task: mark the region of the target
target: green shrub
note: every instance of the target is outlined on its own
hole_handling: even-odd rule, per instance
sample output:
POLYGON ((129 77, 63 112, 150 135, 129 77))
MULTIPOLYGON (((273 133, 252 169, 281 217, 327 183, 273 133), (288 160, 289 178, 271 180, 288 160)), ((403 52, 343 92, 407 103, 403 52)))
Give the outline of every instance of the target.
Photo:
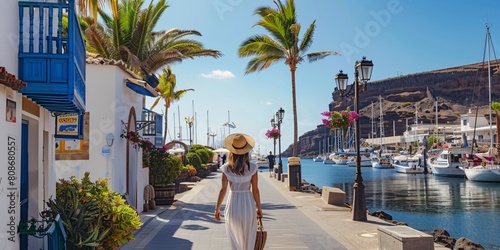
POLYGON ((90 181, 89 174, 87 171, 82 180, 72 177, 68 180, 61 179, 56 184, 56 199, 50 199, 46 203, 49 209, 41 213, 44 216, 53 218, 58 214, 60 215, 67 234, 67 245, 68 249, 94 248, 111 249, 116 249, 121 245, 133 239, 133 232, 141 226, 140 218, 133 208, 125 204, 125 200, 116 192, 109 190, 108 186, 107 179, 100 179, 95 182, 90 181))
POLYGON ((202 163, 207 163, 210 157, 210 155, 207 151, 209 150, 203 149, 199 149, 194 152, 199 156, 202 163))
POLYGON ((204 146, 199 144, 195 144, 190 147, 189 152, 192 152, 198 154, 202 163, 208 163, 212 161, 213 159, 214 153, 210 150, 204 146))
POLYGON ((410 102, 406 102, 401 106, 404 108, 412 104, 410 102))
POLYGON ((190 165, 194 166, 197 170, 201 168, 202 166, 202 162, 198 154, 197 154, 193 152, 188 152, 186 155, 187 163, 190 165))
POLYGON ((165 184, 170 184, 174 183, 174 181, 180 174, 182 172, 183 166, 182 162, 180 158, 176 156, 171 156, 167 158, 167 164, 168 172, 165 180, 166 180, 165 184))

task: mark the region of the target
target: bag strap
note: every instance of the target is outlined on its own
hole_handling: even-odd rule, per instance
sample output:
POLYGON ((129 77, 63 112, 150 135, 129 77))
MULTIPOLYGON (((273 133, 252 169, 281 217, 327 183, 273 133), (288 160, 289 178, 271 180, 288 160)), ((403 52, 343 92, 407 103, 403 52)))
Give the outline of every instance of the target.
POLYGON ((257 226, 258 231, 263 231, 264 228, 262 223, 262 219, 259 217, 257 220, 257 224, 258 228, 257 226))

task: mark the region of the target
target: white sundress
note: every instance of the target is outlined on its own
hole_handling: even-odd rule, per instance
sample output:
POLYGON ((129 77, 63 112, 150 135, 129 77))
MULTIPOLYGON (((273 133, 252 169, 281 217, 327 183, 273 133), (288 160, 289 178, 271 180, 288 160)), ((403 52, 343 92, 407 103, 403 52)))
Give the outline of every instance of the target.
POLYGON ((229 165, 225 164, 221 167, 222 172, 227 176, 229 191, 224 212, 226 233, 228 237, 230 245, 232 250, 253 250, 254 248, 256 236, 257 224, 256 204, 251 191, 251 177, 257 172, 258 168, 256 164, 250 162, 250 171, 246 167, 244 175, 237 175, 229 171, 229 165))

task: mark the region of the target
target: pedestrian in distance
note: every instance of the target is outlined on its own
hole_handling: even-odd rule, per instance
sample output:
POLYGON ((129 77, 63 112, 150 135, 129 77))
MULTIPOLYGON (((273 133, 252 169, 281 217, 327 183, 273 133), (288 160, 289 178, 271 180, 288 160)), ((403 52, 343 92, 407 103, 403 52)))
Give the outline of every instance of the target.
POLYGON ((217 221, 221 221, 220 211, 222 203, 229 187, 228 196, 224 210, 225 226, 231 249, 236 250, 253 250, 255 245, 257 226, 257 218, 262 218, 262 213, 258 183, 258 166, 254 163, 250 162, 250 152, 256 141, 251 137, 245 134, 236 133, 228 136, 224 142, 226 148, 229 152, 228 162, 221 167, 222 173, 222 183, 217 200, 214 216, 217 221))
POLYGON ((226 160, 226 154, 223 154, 222 159, 222 164, 225 164, 226 160))
POLYGON ((272 151, 270 151, 268 156, 267 157, 269 164, 269 177, 272 177, 272 174, 274 170, 275 160, 275 155, 272 154, 272 151))

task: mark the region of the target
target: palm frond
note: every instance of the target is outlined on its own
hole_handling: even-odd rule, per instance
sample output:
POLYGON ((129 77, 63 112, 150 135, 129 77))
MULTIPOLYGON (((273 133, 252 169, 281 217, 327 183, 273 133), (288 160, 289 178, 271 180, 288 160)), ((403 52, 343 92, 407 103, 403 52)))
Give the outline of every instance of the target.
POLYGON ((161 97, 160 95, 159 97, 157 97, 152 105, 151 104, 150 110, 153 110, 162 98, 161 97))
POLYGON ((315 52, 307 54, 306 57, 307 57, 309 62, 312 62, 320 60, 326 57, 326 56, 333 55, 342 55, 338 52, 332 51, 325 51, 321 52, 315 52))
POLYGON ((301 44, 300 43, 299 50, 302 52, 307 51, 311 45, 313 41, 313 38, 315 30, 315 24, 316 20, 314 20, 309 26, 305 33, 304 33, 301 44))
POLYGON ((106 58, 112 58, 116 53, 113 47, 109 42, 109 38, 106 33, 95 24, 86 29, 85 34, 88 50, 90 52, 98 54, 106 58))

